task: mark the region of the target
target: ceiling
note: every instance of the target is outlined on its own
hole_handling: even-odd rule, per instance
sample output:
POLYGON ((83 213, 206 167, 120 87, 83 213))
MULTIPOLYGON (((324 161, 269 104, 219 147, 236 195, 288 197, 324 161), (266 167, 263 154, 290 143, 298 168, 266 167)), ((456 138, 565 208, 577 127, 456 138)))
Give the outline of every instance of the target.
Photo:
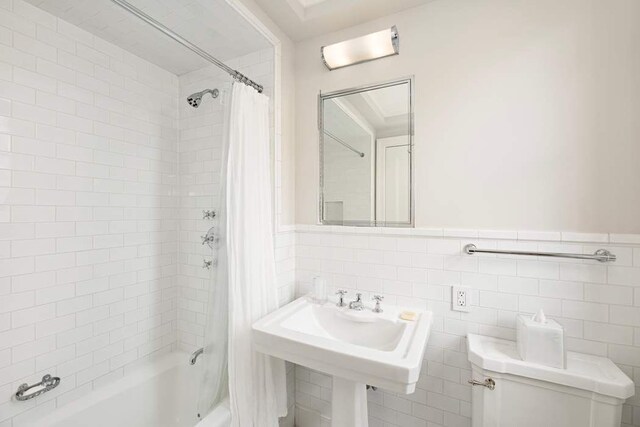
MULTIPOLYGON (((211 64, 109 0, 25 0, 33 5, 52 13, 60 18, 85 30, 173 73, 179 75, 202 68, 211 64)), ((217 58, 223 61, 269 47, 269 42, 247 22, 224 0, 127 0, 136 7, 217 58)))
POLYGON ((297 41, 349 27, 430 2, 434 0, 255 0, 259 5, 270 17, 292 40, 297 41))

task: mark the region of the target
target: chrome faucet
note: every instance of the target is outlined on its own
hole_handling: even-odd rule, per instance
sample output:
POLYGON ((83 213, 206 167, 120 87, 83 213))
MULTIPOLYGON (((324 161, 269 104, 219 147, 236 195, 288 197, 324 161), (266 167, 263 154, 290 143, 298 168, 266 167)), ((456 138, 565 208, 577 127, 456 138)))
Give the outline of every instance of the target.
POLYGON ((364 309, 364 305, 362 301, 362 294, 360 293, 356 293, 356 300, 350 302, 349 305, 349 309, 355 310, 357 311, 361 311, 364 309))

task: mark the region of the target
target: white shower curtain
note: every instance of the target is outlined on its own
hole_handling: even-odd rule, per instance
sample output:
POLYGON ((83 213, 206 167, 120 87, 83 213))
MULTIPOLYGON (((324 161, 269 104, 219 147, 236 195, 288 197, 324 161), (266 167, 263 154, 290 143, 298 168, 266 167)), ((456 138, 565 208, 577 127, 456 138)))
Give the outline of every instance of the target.
POLYGON ((286 383, 284 362, 254 351, 252 347, 252 323, 278 307, 274 251, 270 166, 269 111, 268 98, 242 83, 233 83, 229 115, 226 199, 227 215, 226 228, 229 295, 229 392, 233 426, 244 427, 266 427, 278 425, 278 417, 286 415, 286 383))

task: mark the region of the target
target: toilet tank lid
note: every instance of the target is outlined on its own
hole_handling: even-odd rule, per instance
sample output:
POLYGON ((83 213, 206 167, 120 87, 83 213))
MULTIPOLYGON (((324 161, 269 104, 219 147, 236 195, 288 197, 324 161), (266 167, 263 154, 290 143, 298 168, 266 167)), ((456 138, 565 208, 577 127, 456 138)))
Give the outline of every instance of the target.
POLYGON ((567 352, 567 360, 566 369, 560 369, 523 361, 520 357, 515 342, 496 338, 472 334, 468 334, 468 360, 477 367, 494 372, 511 374, 577 388, 621 399, 626 399, 634 395, 634 384, 611 360, 607 358, 572 352, 567 352))

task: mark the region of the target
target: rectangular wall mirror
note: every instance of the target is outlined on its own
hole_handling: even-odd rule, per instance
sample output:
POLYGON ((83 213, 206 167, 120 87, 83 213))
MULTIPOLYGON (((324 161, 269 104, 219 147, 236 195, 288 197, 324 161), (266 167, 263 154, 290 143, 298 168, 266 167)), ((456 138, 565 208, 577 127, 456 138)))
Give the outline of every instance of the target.
POLYGON ((413 77, 378 84, 328 93, 320 93, 319 98, 320 169, 320 223, 331 225, 409 227, 413 225, 412 155, 413 139, 413 77))

